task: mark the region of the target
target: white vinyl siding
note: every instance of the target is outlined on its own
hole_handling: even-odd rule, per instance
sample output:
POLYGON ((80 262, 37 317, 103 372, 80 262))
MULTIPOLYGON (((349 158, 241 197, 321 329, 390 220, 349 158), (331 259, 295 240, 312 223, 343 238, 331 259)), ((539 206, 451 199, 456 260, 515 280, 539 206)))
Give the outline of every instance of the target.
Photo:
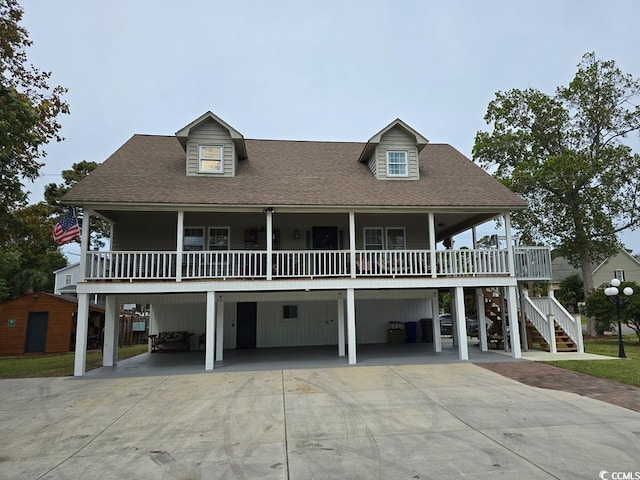
POLYGON ((191 130, 187 143, 186 154, 186 171, 187 175, 204 175, 227 176, 234 176, 236 167, 236 156, 234 144, 228 131, 212 120, 210 120, 191 130), (200 153, 203 146, 221 147, 221 169, 217 171, 208 171, 200 169, 200 153))

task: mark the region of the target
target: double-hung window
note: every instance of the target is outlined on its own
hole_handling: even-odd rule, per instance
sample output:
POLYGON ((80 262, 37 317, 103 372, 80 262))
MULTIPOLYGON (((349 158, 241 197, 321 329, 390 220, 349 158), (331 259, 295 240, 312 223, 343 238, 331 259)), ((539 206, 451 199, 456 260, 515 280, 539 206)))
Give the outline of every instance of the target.
POLYGON ((200 251, 204 250, 204 244, 205 246, 204 237, 204 227, 185 227, 184 231, 184 235, 183 246, 184 251, 200 251))
POLYGON ((407 155, 407 151, 387 151, 387 176, 408 176, 407 155))
POLYGON ((365 250, 384 250, 383 235, 383 229, 375 227, 376 228, 364 228, 364 244, 365 250))
POLYGON ((616 269, 614 272, 614 278, 618 279, 619 281, 624 282, 625 280, 624 270, 622 269, 616 269))
POLYGON ((386 232, 387 250, 404 250, 406 245, 405 238, 405 229, 400 227, 386 228, 386 232))
POLYGON ((223 146, 199 145, 198 171, 202 173, 221 173, 223 170, 223 146))
POLYGON ((209 250, 229 250, 229 227, 209 227, 209 250))

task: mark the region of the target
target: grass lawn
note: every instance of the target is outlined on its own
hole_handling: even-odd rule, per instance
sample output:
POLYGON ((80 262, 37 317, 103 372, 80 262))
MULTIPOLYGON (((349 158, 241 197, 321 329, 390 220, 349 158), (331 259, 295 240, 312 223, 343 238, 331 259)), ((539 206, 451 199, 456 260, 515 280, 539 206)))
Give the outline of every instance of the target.
MULTIPOLYGON (((73 375, 74 365, 74 353, 66 353, 64 354, 0 358, 0 378, 23 378, 68 376, 73 375)), ((127 347, 118 348, 118 359, 121 360, 146 352, 148 348, 146 344, 127 347)), ((102 366, 102 355, 100 351, 87 351, 86 370, 88 371, 102 366)))
MULTIPOLYGON (((640 387, 640 346, 636 335, 625 335, 623 340, 627 359, 605 360, 570 360, 549 362, 545 363, 570 370, 595 376, 613 380, 640 387)), ((606 337, 608 338, 585 339, 585 352, 614 357, 618 357, 618 342, 617 337, 606 337)))

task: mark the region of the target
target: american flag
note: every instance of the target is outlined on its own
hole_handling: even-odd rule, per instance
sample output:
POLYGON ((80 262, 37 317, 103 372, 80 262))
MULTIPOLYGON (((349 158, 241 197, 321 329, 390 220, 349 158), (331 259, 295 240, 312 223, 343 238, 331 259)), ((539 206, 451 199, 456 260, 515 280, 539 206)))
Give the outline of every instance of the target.
POLYGON ((55 224, 53 234, 54 241, 59 245, 63 245, 71 242, 79 238, 80 238, 80 230, 76 219, 72 210, 68 210, 66 214, 61 217, 59 221, 55 224))

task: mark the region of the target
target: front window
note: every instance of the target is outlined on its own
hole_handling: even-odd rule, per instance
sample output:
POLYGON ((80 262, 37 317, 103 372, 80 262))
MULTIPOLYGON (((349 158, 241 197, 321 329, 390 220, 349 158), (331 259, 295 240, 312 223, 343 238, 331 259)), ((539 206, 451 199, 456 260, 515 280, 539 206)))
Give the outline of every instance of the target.
POLYGON ((624 270, 620 269, 616 269, 614 272, 614 278, 618 279, 619 281, 623 282, 625 281, 624 270))
POLYGON ((283 319, 297 319, 298 317, 298 309, 297 305, 284 305, 283 308, 283 319))
POLYGON ((386 228, 387 248, 389 250, 404 250, 406 245, 405 238, 405 228, 386 228))
POLYGON ((383 242, 383 232, 382 228, 364 228, 364 246, 365 250, 383 250, 384 247, 383 242))
POLYGON ((223 154, 223 146, 209 146, 201 145, 199 148, 199 165, 198 163, 199 172, 206 173, 215 173, 222 172, 223 154))
POLYGON ((209 250, 229 250, 229 227, 209 227, 209 250))
POLYGON ((186 251, 200 251, 204 250, 204 227, 185 227, 184 232, 183 249, 186 251))
POLYGON ((387 172, 388 176, 408 176, 407 165, 407 151, 387 151, 387 172))

